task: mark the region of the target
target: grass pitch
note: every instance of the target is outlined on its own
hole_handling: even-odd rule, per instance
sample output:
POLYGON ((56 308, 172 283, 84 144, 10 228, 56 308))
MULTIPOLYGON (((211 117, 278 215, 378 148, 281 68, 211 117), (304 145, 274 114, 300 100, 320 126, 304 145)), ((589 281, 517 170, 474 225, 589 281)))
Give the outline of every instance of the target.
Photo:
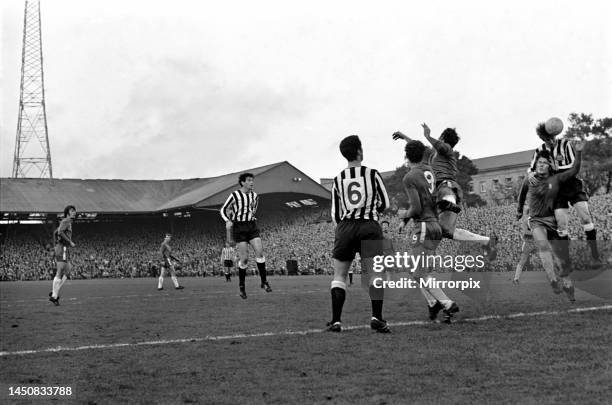
MULTIPOLYGON (((520 286, 512 286, 508 273, 488 273, 486 294, 478 295, 447 291, 462 309, 453 325, 425 323, 426 309, 421 294, 416 290, 388 292, 384 312, 394 331, 389 335, 376 334, 369 329, 369 296, 356 284, 348 289, 342 324, 349 329, 337 334, 321 332, 330 315, 329 276, 270 277, 273 293, 265 294, 255 277, 247 278, 248 300, 238 298, 237 278, 226 284, 222 278, 182 278, 186 290, 174 291, 168 278, 163 292, 156 291, 157 279, 125 279, 68 281, 62 291, 61 306, 56 307, 46 300, 51 282, 16 282, 0 284, 0 324, 1 328, 0 385, 70 385, 76 392, 76 402, 93 404, 116 403, 228 403, 377 403, 609 403, 612 396, 611 305, 612 272, 608 270, 580 284, 574 305, 552 293, 542 272, 524 272, 520 286), (598 308, 579 313, 579 308, 598 308)), ((27 399, 23 402, 45 403, 37 399, 27 399)))

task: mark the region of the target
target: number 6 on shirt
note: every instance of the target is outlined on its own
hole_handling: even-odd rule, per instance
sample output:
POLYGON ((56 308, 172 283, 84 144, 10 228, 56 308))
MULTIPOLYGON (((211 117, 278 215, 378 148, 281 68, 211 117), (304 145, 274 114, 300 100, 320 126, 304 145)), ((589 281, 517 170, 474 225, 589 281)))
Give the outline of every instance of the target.
POLYGON ((345 179, 342 181, 343 193, 347 197, 344 202, 348 210, 351 210, 361 208, 364 206, 365 196, 365 186, 363 177, 359 177, 352 179, 345 179))

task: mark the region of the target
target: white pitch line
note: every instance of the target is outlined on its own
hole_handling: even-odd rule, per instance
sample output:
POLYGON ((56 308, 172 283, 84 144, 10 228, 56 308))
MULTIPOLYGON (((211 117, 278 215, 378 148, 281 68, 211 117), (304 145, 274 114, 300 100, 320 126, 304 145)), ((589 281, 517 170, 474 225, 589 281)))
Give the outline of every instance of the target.
MULTIPOLYGON (((62 299, 64 303, 80 304, 74 301, 106 300, 111 299, 115 300, 129 298, 150 299, 148 298, 159 299, 168 298, 172 300, 182 300, 196 298, 217 298, 213 295, 230 295, 234 292, 222 291, 210 291, 201 291, 203 292, 175 293, 158 293, 138 295, 139 294, 126 295, 104 296, 91 296, 78 298, 74 297, 62 299)), ((35 302, 48 302, 48 298, 36 298, 28 300, 0 300, 0 305, 4 308, 22 306, 28 306, 35 302)), ((300 291, 280 290, 274 292, 274 295, 281 295, 310 294, 328 291, 328 289, 321 289, 317 290, 304 290, 300 291)), ((235 297, 238 297, 237 292, 235 297)))
MULTIPOLYGON (((209 336, 193 338, 148 341, 133 343, 122 343, 91 345, 74 347, 59 347, 35 350, 27 350, 10 352, 6 351, 0 352, 0 357, 22 355, 47 353, 66 352, 100 349, 107 349, 129 347, 150 346, 183 343, 189 343, 209 341, 218 341, 234 339, 241 339, 265 337, 306 335, 325 332, 325 329, 310 329, 299 331, 264 332, 249 334, 237 334, 231 335, 209 336)), ((525 317, 548 316, 552 316, 570 313, 577 313, 598 311, 605 310, 612 310, 612 305, 605 305, 596 307, 587 307, 570 309, 565 311, 543 311, 527 313, 517 313, 506 315, 489 315, 476 318, 467 318, 456 323, 479 322, 490 320, 511 319, 525 317)), ((410 321, 408 322, 401 322, 389 323, 390 326, 419 326, 431 324, 429 321, 410 321)), ((368 329, 370 325, 358 325, 354 326, 343 327, 343 330, 353 330, 368 329)))

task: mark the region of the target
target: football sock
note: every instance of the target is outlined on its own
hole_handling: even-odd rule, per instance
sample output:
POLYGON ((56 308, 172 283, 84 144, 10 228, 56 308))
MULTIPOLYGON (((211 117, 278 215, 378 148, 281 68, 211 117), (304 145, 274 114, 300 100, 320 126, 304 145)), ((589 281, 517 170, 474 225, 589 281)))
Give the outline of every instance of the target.
POLYGON ((453 301, 447 298, 448 299, 443 300, 439 300, 442 305, 443 305, 445 309, 450 309, 453 303, 453 301))
POLYGON ((65 275, 63 275, 61 279, 57 288, 57 297, 59 297, 59 294, 64 284, 67 279, 67 276, 65 275))
POLYGON ((428 306, 432 307, 435 305, 437 301, 435 297, 425 289, 424 288, 420 288, 421 293, 422 293, 426 300, 428 304, 428 306))
POLYGON ((261 283, 265 283, 267 280, 267 278, 265 258, 261 257, 263 258, 256 258, 256 262, 259 274, 261 279, 261 283))
POLYGON ((239 266, 238 272, 239 278, 239 287, 243 288, 245 287, 246 271, 248 269, 239 266))
POLYGON ((371 300, 372 311, 372 315, 382 321, 382 313, 384 294, 384 289, 380 288, 377 288, 372 285, 370 285, 369 289, 369 293, 371 300))
POLYGON ((56 275, 57 276, 53 279, 52 290, 52 297, 55 299, 57 299, 59 292, 60 285, 61 283, 61 279, 56 275))
POLYGON ((539 251, 539 255, 543 266, 548 278, 550 282, 557 280, 557 277, 554 270, 554 263, 551 250, 539 251))
POLYGON ((572 286, 573 284, 572 280, 569 277, 565 276, 567 277, 562 277, 560 278, 562 282, 563 286, 563 287, 568 288, 572 286))
POLYGON ((523 242, 522 254, 518 263, 515 271, 514 280, 519 280, 525 265, 527 264, 529 257, 530 251, 529 253, 526 249, 526 244, 527 243, 523 242))
POLYGON ((372 316, 375 317, 380 320, 383 320, 382 314, 383 304, 383 300, 371 300, 372 312, 372 316))
POLYGON ((478 242, 483 245, 487 245, 491 239, 489 237, 476 234, 466 230, 457 228, 452 235, 454 240, 478 242))
POLYGON ((163 287, 163 283, 164 279, 163 275, 160 275, 158 279, 158 288, 162 288, 163 287))
POLYGON ((523 269, 523 265, 520 261, 517 265, 515 272, 514 279, 515 280, 519 280, 520 277, 522 273, 523 269))
MULTIPOLYGON (((453 301, 449 299, 443 291, 442 289, 436 287, 434 288, 424 288, 429 294, 442 304, 445 308, 445 309, 449 309, 453 302, 453 301)), ((427 278, 431 278, 428 275, 427 278)))
POLYGON ((453 302, 453 301, 449 299, 443 291, 439 288, 427 288, 428 292, 435 298, 446 308, 444 309, 449 309, 453 302))
POLYGON ((346 297, 346 286, 345 282, 333 280, 331 284, 332 311, 332 323, 339 322, 341 321, 341 317, 343 305, 346 297))
POLYGON ((571 271, 571 264, 569 246, 569 236, 565 235, 566 236, 558 236, 556 240, 551 240, 550 242, 553 248, 553 251, 560 261, 561 268, 560 275, 568 275, 571 271))
MULTIPOLYGON (((599 260, 599 254, 597 245, 596 234, 596 229, 592 229, 590 230, 585 230, 585 234, 587 239, 587 243, 591 251, 591 254, 594 260, 599 260)), ((585 225, 586 229, 587 225, 585 225)))
POLYGON ((175 287, 179 287, 179 283, 177 277, 174 275, 172 275, 171 278, 173 282, 175 287))

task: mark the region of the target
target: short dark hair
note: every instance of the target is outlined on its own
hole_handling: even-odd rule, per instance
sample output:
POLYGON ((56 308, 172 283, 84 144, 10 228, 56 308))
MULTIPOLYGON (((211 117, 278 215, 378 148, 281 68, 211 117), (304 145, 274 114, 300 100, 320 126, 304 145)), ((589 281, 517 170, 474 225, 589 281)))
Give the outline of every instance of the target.
POLYGON ((442 133, 440 136, 440 140, 448 144, 452 147, 453 147, 457 144, 460 139, 455 129, 453 128, 446 128, 442 133))
POLYGON ((405 155, 408 160, 412 163, 418 163, 422 161, 424 154, 426 149, 424 144, 420 141, 416 140, 412 140, 407 142, 405 146, 405 155))
POLYGON ((341 153, 343 157, 344 157, 349 161, 353 161, 357 159, 358 153, 362 149, 362 145, 360 140, 357 135, 350 135, 342 140, 339 147, 341 153))
POLYGON ((552 157, 549 151, 547 150, 543 150, 539 152, 538 152, 536 160, 540 158, 544 158, 550 161, 552 157))
POLYGON ((73 209, 76 211, 76 210, 75 206, 71 205, 69 205, 64 208, 64 217, 68 217, 69 213, 70 210, 73 209))
POLYGON ((552 156, 549 151, 545 150, 543 150, 539 152, 536 157, 536 164, 539 159, 542 158, 546 159, 549 165, 549 170, 552 174, 553 168, 553 161, 552 156))
POLYGON ((555 136, 550 134, 546 131, 545 122, 541 122, 537 124, 536 128, 536 132, 540 139, 544 141, 548 141, 554 139, 555 136))
POLYGON ((246 172, 248 173, 243 173, 239 175, 238 182, 241 187, 242 185, 242 183, 245 182, 248 177, 254 178, 254 175, 251 173, 246 172))

